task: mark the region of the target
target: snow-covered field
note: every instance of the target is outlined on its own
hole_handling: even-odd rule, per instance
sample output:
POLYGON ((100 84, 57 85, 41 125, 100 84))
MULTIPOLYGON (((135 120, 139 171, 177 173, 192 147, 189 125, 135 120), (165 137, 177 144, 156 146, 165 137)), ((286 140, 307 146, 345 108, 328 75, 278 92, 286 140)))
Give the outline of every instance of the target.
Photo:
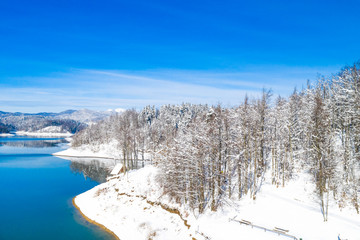
POLYGON ((310 183, 309 179, 301 178, 292 181, 284 188, 278 188, 265 182, 255 201, 246 197, 239 201, 228 202, 224 207, 217 212, 206 211, 203 215, 197 216, 190 210, 170 200, 164 195, 156 181, 158 169, 153 166, 149 165, 144 168, 129 172, 96 187, 76 197, 74 202, 87 217, 105 226, 117 235, 121 240, 132 239, 193 239, 249 239, 254 240, 259 239, 291 239, 291 238, 239 223, 229 219, 246 220, 256 225, 269 229, 280 228, 289 230, 288 234, 294 236, 298 239, 326 240, 336 239, 340 233, 341 239, 360 240, 360 216, 356 214, 355 210, 344 208, 341 212, 335 204, 330 206, 328 223, 323 221, 319 206, 311 196, 314 186, 310 183))

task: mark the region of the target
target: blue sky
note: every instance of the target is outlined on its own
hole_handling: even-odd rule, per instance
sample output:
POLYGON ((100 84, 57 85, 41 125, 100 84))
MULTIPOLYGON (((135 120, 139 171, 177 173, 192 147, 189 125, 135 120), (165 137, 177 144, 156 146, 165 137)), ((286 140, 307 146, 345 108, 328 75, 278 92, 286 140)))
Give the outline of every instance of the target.
POLYGON ((286 96, 296 87, 301 88, 308 79, 315 80, 318 73, 326 75, 337 72, 342 67, 360 59, 359 1, 168 1, 89 1, 31 1, 1 0, 0 5, 0 110, 35 112, 86 108, 104 110, 111 108, 140 108, 144 105, 187 102, 232 105, 240 103, 246 93, 255 97, 263 87, 271 88, 275 94, 286 96))

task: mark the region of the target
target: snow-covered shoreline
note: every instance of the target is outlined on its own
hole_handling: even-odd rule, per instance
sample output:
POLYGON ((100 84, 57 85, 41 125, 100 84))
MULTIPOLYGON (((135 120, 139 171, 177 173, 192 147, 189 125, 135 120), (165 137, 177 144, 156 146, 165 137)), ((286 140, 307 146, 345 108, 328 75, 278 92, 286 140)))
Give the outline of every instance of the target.
POLYGON ((118 159, 120 156, 116 148, 117 142, 113 141, 115 142, 113 142, 109 144, 99 146, 98 149, 94 150, 91 146, 86 146, 76 147, 78 148, 71 147, 63 151, 53 153, 54 156, 75 157, 84 158, 93 158, 114 159, 118 159))
POLYGON ((92 220, 85 215, 76 204, 75 201, 76 197, 75 196, 72 200, 72 203, 75 208, 76 208, 83 218, 89 222, 98 226, 102 229, 111 234, 115 239, 120 240, 116 234, 115 234, 110 230, 103 225, 93 220, 92 220))
MULTIPOLYGON (((270 231, 264 231, 229 219, 244 220, 249 221, 256 225, 272 230, 278 228, 289 230, 288 234, 294 236, 298 239, 314 239, 321 240, 336 239, 339 234, 343 239, 359 240, 360 224, 359 215, 350 207, 339 209, 335 202, 330 203, 329 216, 328 222, 324 222, 319 205, 314 197, 314 186, 308 174, 300 173, 283 188, 272 185, 269 181, 265 181, 255 201, 245 196, 239 202, 235 197, 216 212, 212 212, 208 209, 204 214, 200 215, 190 209, 184 204, 177 203, 165 194, 157 179, 159 169, 152 165, 148 165, 143 168, 113 177, 106 182, 97 186, 90 190, 75 197, 73 201, 75 207, 85 216, 87 220, 101 226, 122 240, 131 239, 137 240, 144 239, 204 239, 209 238, 213 240, 220 239, 239 239, 239 235, 245 239, 260 240, 269 239, 273 240, 290 238, 270 231)), ((99 146, 84 146, 77 148, 72 148, 53 154, 57 156, 69 156, 77 158, 90 158, 115 159, 120 157, 117 148, 117 141, 110 144, 99 146)), ((272 179, 269 175, 265 179, 272 179)))
POLYGON ((8 133, 0 133, 0 137, 14 136, 14 134, 8 133))
MULTIPOLYGON (((120 175, 116 178, 105 183, 101 184, 86 192, 77 196, 74 201, 84 215, 91 220, 103 225, 115 234, 121 239, 191 239, 195 234, 195 230, 186 226, 181 216, 166 210, 159 204, 159 199, 161 192, 154 190, 160 187, 148 188, 148 182, 156 185, 155 180, 157 170, 154 166, 148 165, 141 169, 129 172, 127 175, 120 175)), ((170 208, 175 208, 169 201, 167 205, 170 208)))
POLYGON ((15 134, 19 136, 29 136, 46 137, 69 137, 73 135, 74 134, 68 133, 70 132, 65 133, 49 132, 33 132, 17 131, 15 134))
MULTIPOLYGON (((123 157, 122 153, 118 148, 118 142, 114 140, 114 141, 111 142, 107 144, 103 144, 95 147, 93 146, 86 145, 79 147, 71 147, 65 150, 58 152, 52 154, 52 155, 60 157, 62 156, 65 157, 90 158, 111 159, 122 159, 123 157)), ((149 154, 145 154, 145 161, 148 161, 150 158, 149 154)))
POLYGON ((43 137, 64 137, 68 138, 74 135, 68 132, 67 133, 49 132, 32 132, 20 131, 16 131, 18 132, 10 133, 0 133, 0 137, 18 136, 26 136, 43 137))
POLYGON ((279 235, 271 232, 249 227, 230 220, 234 217, 238 220, 244 219, 257 225, 271 229, 277 227, 289 230, 288 234, 304 239, 314 239, 321 240, 336 239, 339 234, 343 239, 359 240, 360 224, 359 216, 351 209, 345 208, 340 211, 335 206, 331 207, 328 222, 323 222, 321 213, 318 204, 310 197, 314 187, 308 184, 307 179, 299 179, 290 183, 286 188, 277 188, 270 184, 265 183, 256 201, 246 197, 240 201, 228 202, 225 207, 216 212, 206 211, 205 214, 199 216, 189 209, 170 199, 162 191, 156 179, 158 170, 155 166, 149 165, 141 169, 129 172, 125 175, 121 175, 95 187, 88 191, 77 196, 74 201, 84 215, 91 220, 106 227, 121 239, 190 239, 194 238, 201 239, 208 237, 212 239, 237 239, 241 236, 245 239, 289 239, 288 237, 279 235))

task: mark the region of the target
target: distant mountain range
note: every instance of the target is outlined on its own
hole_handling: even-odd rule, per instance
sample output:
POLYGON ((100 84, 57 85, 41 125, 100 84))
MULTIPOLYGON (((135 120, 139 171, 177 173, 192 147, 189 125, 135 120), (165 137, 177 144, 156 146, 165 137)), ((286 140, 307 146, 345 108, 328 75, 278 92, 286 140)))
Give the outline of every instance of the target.
POLYGON ((14 131, 37 132, 44 132, 44 129, 54 129, 58 133, 74 133, 82 129, 88 125, 97 122, 106 118, 111 115, 116 113, 116 111, 95 111, 87 109, 82 109, 80 110, 68 110, 58 113, 46 112, 36 113, 6 112, 0 111, 0 133, 8 133, 14 131), (51 128, 52 126, 57 128, 51 128))

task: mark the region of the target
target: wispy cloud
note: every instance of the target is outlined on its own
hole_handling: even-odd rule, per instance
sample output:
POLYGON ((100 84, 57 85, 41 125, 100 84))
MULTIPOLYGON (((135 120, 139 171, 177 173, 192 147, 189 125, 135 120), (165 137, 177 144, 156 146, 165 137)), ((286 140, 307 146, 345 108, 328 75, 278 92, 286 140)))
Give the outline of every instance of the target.
MULTIPOLYGON (((205 71, 163 70, 133 71, 84 70, 74 69, 66 73, 59 73, 44 77, 23 78, 29 84, 23 85, 0 84, 0 99, 2 111, 23 111, 30 112, 53 111, 61 111, 67 109, 75 109, 86 108, 102 110, 110 108, 140 108, 146 105, 179 104, 183 102, 215 104, 220 103, 227 105, 235 105, 240 103, 246 94, 251 97, 257 97, 263 88, 272 89, 275 94, 288 95, 296 85, 300 87, 305 84, 307 78, 315 79, 316 70, 311 68, 306 69, 288 68, 281 71, 269 68, 264 70, 254 69, 250 71, 227 72, 205 71)), ((22 79, 15 79, 18 84, 22 79)))

